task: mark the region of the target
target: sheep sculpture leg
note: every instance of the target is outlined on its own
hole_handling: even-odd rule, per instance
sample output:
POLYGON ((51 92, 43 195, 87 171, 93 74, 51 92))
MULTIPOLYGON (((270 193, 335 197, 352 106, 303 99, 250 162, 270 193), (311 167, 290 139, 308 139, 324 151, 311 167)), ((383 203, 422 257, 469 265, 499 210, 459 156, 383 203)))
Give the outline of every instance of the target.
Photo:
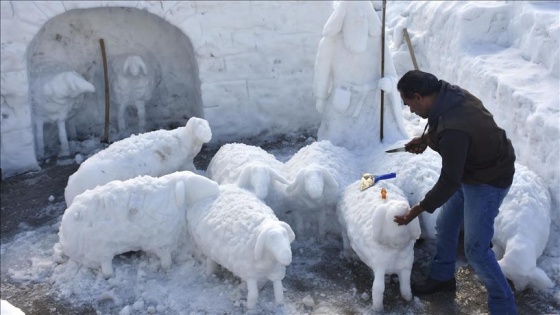
POLYGON ((385 270, 380 268, 378 269, 374 269, 374 280, 372 286, 372 306, 374 310, 378 311, 383 309, 383 293, 385 289, 385 270))
POLYGON ((36 143, 37 154, 39 158, 43 158, 45 153, 44 150, 44 130, 43 132, 44 121, 40 119, 36 118, 35 123, 35 139, 36 143))
POLYGON ((247 282, 247 287, 248 291, 247 298, 247 308, 250 309, 254 309, 256 306, 258 298, 258 289, 257 280, 255 279, 248 279, 247 282))
POLYGON ((171 253, 169 250, 159 250, 161 251, 157 252, 157 256, 159 257, 161 264, 163 270, 168 270, 171 266, 172 262, 171 253))
POLYGON ((125 120, 125 116, 126 108, 127 108, 126 104, 118 104, 118 128, 119 132, 123 131, 126 127, 125 120))
POLYGON ((113 276, 114 272, 112 264, 112 257, 106 259, 105 258, 101 264, 101 267, 102 273, 106 279, 110 278, 113 276))
POLYGON ((401 295, 406 301, 410 301, 412 298, 411 287, 410 282, 411 274, 411 270, 405 269, 403 269, 398 273, 399 285, 401 295))
POLYGON ((218 265, 216 262, 209 258, 206 258, 206 271, 207 275, 210 275, 216 273, 218 269, 218 265))
POLYGON ((284 300, 283 292, 283 288, 282 281, 280 280, 272 280, 273 284, 275 299, 276 304, 283 304, 284 300))
POLYGON ((65 121, 63 120, 57 122, 59 136, 60 146, 60 151, 59 156, 68 156, 70 155, 68 139, 67 137, 65 121))
POLYGON ((146 129, 145 130, 146 124, 146 117, 145 102, 143 101, 137 101, 136 104, 137 111, 139 124, 139 130, 140 132, 144 132, 146 129))

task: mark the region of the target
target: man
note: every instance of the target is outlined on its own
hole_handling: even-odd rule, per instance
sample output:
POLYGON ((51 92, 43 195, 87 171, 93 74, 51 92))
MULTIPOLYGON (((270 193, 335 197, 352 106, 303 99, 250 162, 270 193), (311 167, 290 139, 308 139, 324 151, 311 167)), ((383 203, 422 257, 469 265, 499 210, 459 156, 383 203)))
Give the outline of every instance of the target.
POLYGON ((316 59, 313 92, 317 99, 316 109, 323 114, 317 137, 319 141, 328 140, 335 145, 352 150, 372 147, 372 142, 380 138, 379 133, 381 90, 385 91, 384 132, 384 142, 391 143, 408 138, 402 115, 402 106, 396 88, 396 83, 398 79, 388 46, 385 44, 384 76, 381 76, 381 23, 370 1, 341 1, 325 24, 316 59))
POLYGON ((428 134, 413 139, 405 145, 407 151, 418 154, 423 152, 428 145, 442 156, 442 167, 439 179, 421 202, 410 209, 407 214, 395 217, 394 221, 400 225, 406 225, 424 211, 431 212, 442 206, 436 225, 437 250, 433 259, 429 276, 425 281, 412 286, 413 293, 418 295, 435 293, 441 291, 452 291, 456 289, 456 282, 454 277, 456 257, 460 228, 464 224, 465 253, 468 261, 484 284, 488 292, 488 307, 491 314, 517 314, 515 298, 490 246, 494 231, 494 220, 498 213, 502 201, 508 192, 513 180, 515 155, 513 147, 504 130, 497 126, 492 116, 479 100, 467 91, 459 87, 437 79, 434 75, 416 70, 406 73, 399 81, 397 86, 405 105, 409 106, 411 112, 428 119, 428 134))

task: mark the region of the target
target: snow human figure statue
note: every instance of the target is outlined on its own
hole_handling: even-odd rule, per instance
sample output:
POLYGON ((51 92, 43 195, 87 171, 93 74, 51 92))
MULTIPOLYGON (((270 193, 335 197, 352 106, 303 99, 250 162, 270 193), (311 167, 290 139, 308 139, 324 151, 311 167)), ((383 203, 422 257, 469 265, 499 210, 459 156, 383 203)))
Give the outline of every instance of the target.
POLYGON ((380 20, 370 1, 341 1, 325 24, 316 59, 313 92, 317 99, 316 108, 323 115, 318 134, 318 141, 329 140, 334 144, 352 150, 369 147, 380 139, 380 90, 384 90, 386 100, 384 114, 384 142, 390 143, 408 138, 404 125, 399 94, 396 89, 397 75, 387 45, 385 45, 384 65, 384 76, 381 78, 381 38, 382 28, 380 20))

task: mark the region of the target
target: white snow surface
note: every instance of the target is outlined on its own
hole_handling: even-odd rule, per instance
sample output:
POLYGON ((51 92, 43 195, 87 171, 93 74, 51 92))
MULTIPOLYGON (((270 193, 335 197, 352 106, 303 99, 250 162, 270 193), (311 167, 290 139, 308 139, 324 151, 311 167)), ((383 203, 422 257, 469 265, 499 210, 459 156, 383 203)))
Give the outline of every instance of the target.
MULTIPOLYGON (((514 229, 497 228, 496 240, 511 232, 524 236, 522 242, 534 240, 535 258, 531 257, 518 270, 533 268, 534 261, 554 285, 541 293, 560 304, 560 166, 558 159, 560 152, 559 42, 560 32, 559 14, 560 3, 553 1, 524 2, 512 1, 459 1, 453 2, 398 1, 387 4, 387 40, 398 78, 412 68, 409 52, 402 34, 402 29, 407 27, 420 69, 433 73, 440 78, 467 89, 480 98, 494 116, 498 124, 505 129, 515 148, 518 162, 541 178, 543 184, 518 166, 519 175, 534 181, 534 185, 521 184, 513 187, 503 206, 505 211, 521 211, 509 221, 514 229), (550 197, 551 225, 546 227, 546 208, 550 197), (533 204, 540 208, 537 216, 526 214, 533 204), (539 253, 549 228, 548 242, 539 258, 539 253), (519 205, 511 201, 519 197, 519 205)), ((207 277, 190 243, 175 255, 172 267, 166 272, 161 272, 159 258, 149 253, 116 256, 113 262, 115 270, 114 277, 106 280, 101 273, 71 261, 57 265, 52 261, 53 245, 58 241, 59 221, 49 226, 24 231, 8 242, 1 245, 2 274, 17 282, 50 283, 55 294, 76 304, 91 303, 124 314, 143 314, 149 311, 172 314, 201 312, 237 314, 244 313, 242 288, 232 289, 240 283, 238 279, 226 276, 207 277)), ((399 146, 402 142, 371 145, 368 154, 356 155, 366 166, 367 172, 378 174, 395 171, 398 177, 392 182, 402 189, 411 204, 420 200, 437 179, 434 175, 440 164, 435 153, 427 151, 434 158, 418 157, 404 153, 384 154, 385 149, 399 146), (424 170, 408 171, 404 166, 408 163, 427 166, 424 170)), ((2 164, 30 157, 20 154, 3 155, 19 145, 33 140, 17 130, 3 130, 15 119, 23 124, 29 124, 16 109, 10 108, 2 91, 2 164)), ((289 313, 298 314, 303 311, 298 301, 291 300, 290 292, 285 292, 286 304, 281 310, 274 305, 272 292, 264 288, 257 307, 264 313, 280 314, 289 313)), ((410 135, 420 135, 426 122, 411 114, 403 107, 405 126, 410 135)), ((102 145, 94 138, 77 144, 72 143, 85 156, 102 145)), ((243 121, 245 111, 238 111, 239 117, 230 117, 237 112, 231 111, 224 120, 243 121)), ((2 19, 11 12, 9 2, 2 2, 2 19)), ((22 81, 19 76, 2 74, 2 84, 8 80, 22 81)), ((42 17, 40 11, 30 11, 27 18, 42 17)), ((64 208, 64 203, 55 203, 44 211, 52 211, 52 207, 64 208)), ((314 295, 314 304, 320 304, 321 295, 314 295)), ((299 113, 295 110, 291 112, 297 122, 299 113)), ((286 57, 293 55, 293 51, 286 51, 286 57)), ((232 21, 237 16, 227 15, 232 21)), ((313 252, 312 247, 303 250, 313 252)))
POLYGON ((292 262, 292 254, 290 244, 295 240, 295 235, 290 226, 277 218, 272 209, 250 192, 231 184, 221 186, 219 195, 210 201, 204 200, 194 204, 187 210, 187 219, 190 233, 194 239, 197 246, 207 259, 207 269, 210 274, 216 270, 216 263, 232 272, 246 282, 248 290, 247 305, 248 309, 255 309, 258 295, 257 285, 269 280, 273 282, 276 303, 283 304, 283 289, 281 281, 285 277, 286 267, 292 262))
POLYGON ((55 260, 60 262, 63 254, 90 268, 101 268, 105 277, 113 276, 112 260, 114 256, 131 251, 141 250, 158 256, 163 270, 170 269, 172 255, 186 239, 186 212, 189 205, 201 199, 218 196, 219 192, 217 184, 209 179, 188 171, 174 173, 160 177, 140 176, 124 181, 116 180, 87 191, 77 196, 71 206, 67 208, 62 218, 58 243, 54 246, 55 260))
POLYGON ((2 299, 1 301, 0 308, 0 314, 3 315, 25 315, 25 313, 18 308, 14 306, 7 301, 2 299))
POLYGON ((372 306, 374 310, 379 311, 383 309, 383 293, 385 289, 384 275, 398 274, 401 296, 409 302, 412 298, 410 283, 410 278, 414 256, 414 243, 420 236, 420 225, 417 219, 404 226, 400 226, 394 223, 394 216, 406 214, 409 208, 408 201, 402 191, 394 184, 384 181, 364 191, 359 190, 361 179, 347 186, 337 205, 337 215, 342 228, 345 255, 351 257, 352 250, 357 254, 359 258, 373 270, 375 276, 372 288, 372 306), (379 191, 385 189, 386 194, 384 199, 379 191))
POLYGON ((143 175, 160 176, 182 170, 196 171, 193 162, 194 157, 200 152, 202 145, 211 139, 212 133, 206 120, 194 117, 187 121, 186 126, 170 130, 158 130, 133 136, 113 143, 107 148, 95 154, 80 165, 79 169, 70 176, 65 191, 65 198, 67 205, 71 205, 75 197, 85 191, 107 183, 114 180, 124 180, 143 175))
POLYGON ((206 171, 206 175, 220 184, 235 184, 240 187, 252 191, 262 200, 275 196, 269 196, 269 190, 272 195, 278 193, 274 191, 276 182, 287 184, 285 176, 284 164, 275 158, 276 157, 259 147, 238 143, 230 143, 222 146, 216 153, 210 162, 206 171))
POLYGON ((285 167, 289 185, 285 186, 283 209, 278 209, 282 216, 288 216, 287 221, 295 226, 298 236, 305 237, 315 237, 323 240, 327 232, 340 233, 336 220, 326 220, 330 217, 334 217, 336 204, 342 192, 349 183, 361 175, 361 166, 358 159, 346 148, 333 145, 330 141, 324 140, 312 143, 302 148, 297 152, 285 163, 285 167), (290 216, 285 215, 287 211, 292 211, 290 216))

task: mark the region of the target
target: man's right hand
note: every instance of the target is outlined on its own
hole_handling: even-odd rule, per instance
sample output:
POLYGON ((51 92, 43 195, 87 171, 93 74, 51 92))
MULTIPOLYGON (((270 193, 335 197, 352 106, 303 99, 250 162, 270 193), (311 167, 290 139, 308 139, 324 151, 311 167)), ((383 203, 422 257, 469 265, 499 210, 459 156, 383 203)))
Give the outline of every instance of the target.
POLYGON ((421 137, 416 137, 406 144, 405 143, 405 148, 407 152, 408 152, 416 154, 420 154, 424 152, 425 151, 427 147, 427 143, 425 138, 421 137))

